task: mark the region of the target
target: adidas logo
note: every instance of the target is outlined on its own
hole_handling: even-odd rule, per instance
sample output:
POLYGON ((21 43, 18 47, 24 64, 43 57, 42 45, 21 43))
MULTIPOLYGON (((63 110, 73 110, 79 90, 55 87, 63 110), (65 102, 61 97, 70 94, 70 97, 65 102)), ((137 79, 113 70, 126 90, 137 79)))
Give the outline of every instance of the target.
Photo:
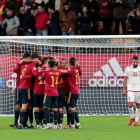
POLYGON ((93 74, 94 78, 89 80, 88 83, 90 87, 123 87, 123 81, 124 73, 118 62, 116 58, 115 57, 111 59, 110 59, 107 64, 102 66, 101 69, 93 74))

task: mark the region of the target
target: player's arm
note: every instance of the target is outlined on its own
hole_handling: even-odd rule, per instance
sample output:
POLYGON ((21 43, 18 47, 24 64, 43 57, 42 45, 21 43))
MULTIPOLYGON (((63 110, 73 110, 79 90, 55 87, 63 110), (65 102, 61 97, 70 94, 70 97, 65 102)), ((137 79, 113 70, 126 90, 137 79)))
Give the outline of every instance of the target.
POLYGON ((76 62, 76 66, 78 67, 79 72, 79 76, 83 75, 82 74, 82 72, 80 66, 78 62, 76 62))
POLYGON ((35 76, 31 73, 32 74, 22 76, 21 74, 20 79, 30 79, 35 76))
POLYGON ((23 59, 19 61, 19 65, 21 65, 25 63, 32 62, 34 61, 31 59, 23 59))
POLYGON ((16 73, 22 69, 20 68, 22 67, 18 66, 14 68, 13 71, 15 73, 16 73))
POLYGON ((41 71, 42 72, 38 72, 36 67, 33 67, 32 70, 32 72, 34 76, 38 76, 42 75, 43 72, 41 71))
POLYGON ((126 68, 124 76, 123 87, 123 95, 126 95, 127 93, 126 88, 128 75, 127 68, 126 68))

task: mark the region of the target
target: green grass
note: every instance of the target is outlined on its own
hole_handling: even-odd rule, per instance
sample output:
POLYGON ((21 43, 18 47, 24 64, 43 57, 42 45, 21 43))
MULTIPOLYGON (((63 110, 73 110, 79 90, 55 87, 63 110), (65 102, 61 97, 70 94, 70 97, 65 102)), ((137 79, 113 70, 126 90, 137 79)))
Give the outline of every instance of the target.
MULTIPOLYGON (((68 130, 65 129, 61 130, 35 130, 37 129, 29 130, 20 130, 8 127, 10 126, 8 125, 13 123, 13 117, 0 117, 0 140, 135 140, 139 139, 140 129, 140 127, 131 126, 127 126, 127 123, 130 118, 127 116, 90 116, 88 117, 80 117, 80 120, 82 125, 82 129, 68 130)), ((65 125, 66 120, 64 118, 64 127, 65 125)))

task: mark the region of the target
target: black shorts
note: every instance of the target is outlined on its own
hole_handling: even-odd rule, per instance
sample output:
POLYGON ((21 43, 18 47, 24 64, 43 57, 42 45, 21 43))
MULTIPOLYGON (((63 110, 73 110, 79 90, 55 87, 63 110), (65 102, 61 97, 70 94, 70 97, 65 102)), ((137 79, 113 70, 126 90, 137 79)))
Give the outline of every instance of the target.
POLYGON ((59 94, 58 99, 58 108, 63 108, 64 107, 64 103, 65 99, 64 96, 64 92, 63 88, 57 88, 58 92, 58 96, 59 94))
POLYGON ((36 94, 34 94, 33 97, 33 103, 34 107, 43 107, 43 103, 44 95, 36 94))
POLYGON ((21 104, 21 101, 17 98, 19 98, 18 91, 17 87, 14 92, 15 96, 15 104, 21 104))
POLYGON ((79 99, 79 94, 71 94, 70 105, 70 107, 75 108, 77 103, 78 97, 79 99))
POLYGON ((33 88, 30 88, 30 95, 31 99, 29 103, 33 105, 34 103, 33 99, 34 93, 33 92, 33 88))
POLYGON ((65 94, 64 97, 64 106, 67 107, 69 106, 68 103, 69 94, 65 94))
POLYGON ((47 107, 48 108, 58 108, 58 96, 49 96, 45 95, 44 98, 43 105, 47 107))
POLYGON ((20 104, 25 104, 29 103, 31 99, 30 96, 30 89, 18 89, 18 99, 20 104))

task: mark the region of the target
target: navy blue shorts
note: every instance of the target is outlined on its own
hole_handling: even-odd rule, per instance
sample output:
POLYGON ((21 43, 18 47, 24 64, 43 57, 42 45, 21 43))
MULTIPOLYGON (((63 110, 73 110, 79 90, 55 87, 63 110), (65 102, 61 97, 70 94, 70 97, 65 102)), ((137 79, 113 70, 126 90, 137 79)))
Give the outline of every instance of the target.
POLYGON ((33 103, 34 107, 43 107, 43 103, 44 95, 34 94, 33 97, 33 103))
POLYGON ((19 97, 18 93, 18 89, 16 88, 14 92, 15 96, 15 104, 21 104, 21 101, 17 98, 19 97))
POLYGON ((18 89, 18 95, 19 103, 21 104, 25 104, 29 103, 31 99, 30 96, 30 90, 26 89, 18 89))
POLYGON ((79 94, 72 94, 71 96, 70 103, 70 107, 75 108, 77 103, 78 97, 79 99, 79 94))
POLYGON ((58 96, 59 94, 58 99, 58 108, 63 108, 64 106, 65 97, 64 96, 64 92, 63 88, 57 88, 58 92, 58 96))
POLYGON ((58 108, 58 96, 49 96, 45 95, 44 98, 43 104, 44 103, 43 105, 47 107, 48 108, 58 108))

